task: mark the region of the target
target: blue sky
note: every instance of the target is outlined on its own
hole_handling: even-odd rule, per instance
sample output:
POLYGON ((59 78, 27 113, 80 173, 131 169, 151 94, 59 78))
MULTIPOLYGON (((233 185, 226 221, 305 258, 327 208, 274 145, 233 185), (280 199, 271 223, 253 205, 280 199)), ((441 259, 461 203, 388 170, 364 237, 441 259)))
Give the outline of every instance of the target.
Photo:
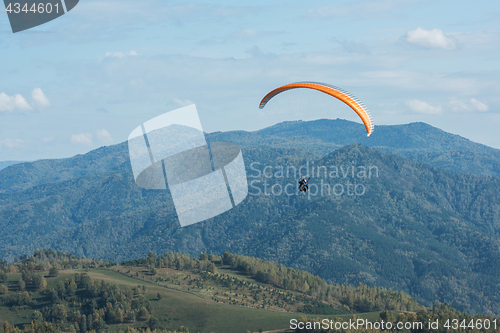
MULTIPOLYGON (((204 2, 136 1, 104 1, 82 0, 71 12, 49 23, 12 35, 6 13, 0 11, 0 160, 27 160, 68 157, 102 146, 125 141, 132 130, 145 121, 191 102, 196 103, 204 131, 255 130, 283 121, 301 119, 340 118, 358 121, 355 114, 339 102, 328 108, 307 108, 284 112, 278 103, 263 110, 258 109, 259 100, 269 91, 283 84, 299 81, 319 81, 341 87, 359 97, 371 111, 376 124, 400 124, 420 121, 493 147, 500 148, 500 65, 500 2, 496 1, 401 0, 345 1, 216 1, 204 2)), ((281 96, 292 100, 301 94, 281 96)), ((306 94, 302 98, 316 97, 306 94)))

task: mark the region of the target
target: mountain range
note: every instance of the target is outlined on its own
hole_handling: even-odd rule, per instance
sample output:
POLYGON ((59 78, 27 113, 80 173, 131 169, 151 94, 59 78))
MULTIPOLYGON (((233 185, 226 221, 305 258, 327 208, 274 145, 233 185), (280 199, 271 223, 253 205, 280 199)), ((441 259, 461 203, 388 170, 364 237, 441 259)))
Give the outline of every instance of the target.
POLYGON ((248 197, 237 207, 212 219, 184 228, 180 228, 169 191, 145 190, 135 185, 129 161, 126 143, 105 147, 67 159, 39 161, 12 165, 0 171, 0 258, 9 259, 42 247, 71 252, 79 255, 117 261, 145 256, 150 252, 221 253, 225 251, 258 257, 308 271, 334 283, 354 285, 361 283, 407 292, 428 306, 437 300, 471 313, 500 314, 500 296, 497 291, 500 279, 500 151, 445 132, 424 123, 390 126, 379 126, 370 138, 364 138, 362 125, 344 120, 318 120, 309 122, 286 122, 255 132, 233 131, 206 134, 207 142, 226 141, 237 143, 242 148, 250 186, 248 197), (289 184, 296 186, 298 173, 280 174, 278 170, 298 170, 302 167, 312 176, 309 195, 277 193, 289 184))

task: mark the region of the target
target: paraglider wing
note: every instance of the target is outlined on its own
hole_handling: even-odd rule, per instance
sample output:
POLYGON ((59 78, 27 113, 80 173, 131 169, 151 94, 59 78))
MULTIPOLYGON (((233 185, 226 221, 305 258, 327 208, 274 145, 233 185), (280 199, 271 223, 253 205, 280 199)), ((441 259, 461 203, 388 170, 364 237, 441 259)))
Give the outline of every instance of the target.
POLYGON ((368 109, 358 100, 353 96, 347 92, 341 89, 324 83, 308 82, 299 82, 297 83, 288 84, 275 89, 266 95, 261 102, 259 108, 263 109, 265 106, 272 98, 281 93, 288 90, 300 88, 304 88, 316 90, 325 93, 342 101, 355 111, 361 119, 365 126, 367 132, 367 136, 369 136, 373 133, 374 125, 368 109))

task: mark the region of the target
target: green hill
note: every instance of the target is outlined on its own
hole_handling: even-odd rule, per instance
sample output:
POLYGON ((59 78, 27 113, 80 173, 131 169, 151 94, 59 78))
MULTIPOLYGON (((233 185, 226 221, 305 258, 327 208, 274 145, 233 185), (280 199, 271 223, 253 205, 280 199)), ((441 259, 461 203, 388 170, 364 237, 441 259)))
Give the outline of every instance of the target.
MULTIPOLYGON (((496 318, 481 316, 472 317, 446 305, 436 303, 431 309, 423 307, 407 294, 363 285, 355 287, 328 284, 323 280, 309 273, 258 259, 225 252, 222 256, 201 254, 199 259, 185 254, 172 253, 157 257, 152 251, 147 257, 117 264, 98 260, 80 258, 70 254, 47 250, 37 250, 33 255, 24 256, 13 264, 0 262, 0 332, 18 333, 17 329, 25 326, 24 332, 110 332, 125 331, 130 333, 149 332, 215 332, 224 333, 278 330, 282 332, 303 332, 289 329, 294 321, 312 322, 322 320, 342 323, 351 320, 398 322, 424 322, 430 318, 482 321, 496 318)), ((377 332, 381 330, 367 330, 360 328, 359 332, 377 332)))
POLYGON ((126 262, 121 265, 113 263, 81 258, 49 250, 37 251, 31 256, 27 256, 11 265, 3 263, 2 268, 12 273, 0 273, 0 309, 1 327, 5 322, 21 327, 32 322, 49 323, 64 331, 117 331, 126 327, 174 330, 184 332, 182 327, 194 332, 240 332, 288 328, 290 319, 298 318, 306 313, 319 314, 327 318, 350 318, 358 309, 372 312, 357 316, 377 321, 381 310, 401 311, 425 309, 406 294, 361 285, 357 287, 327 285, 324 281, 305 272, 298 271, 257 259, 225 253, 223 257, 202 254, 200 260, 184 254, 166 254, 158 258, 152 252, 147 258, 126 262), (290 289, 271 281, 264 283, 257 278, 268 269, 279 269, 294 287, 290 289), (244 272, 239 265, 251 265, 252 272, 244 272), (306 290, 300 290, 307 281, 311 286, 306 290))

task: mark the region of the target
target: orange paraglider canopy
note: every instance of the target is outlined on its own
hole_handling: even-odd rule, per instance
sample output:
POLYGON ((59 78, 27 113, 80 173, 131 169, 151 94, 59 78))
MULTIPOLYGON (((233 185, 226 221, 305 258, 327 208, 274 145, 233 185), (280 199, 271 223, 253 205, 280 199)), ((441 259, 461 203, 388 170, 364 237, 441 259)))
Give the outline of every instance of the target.
POLYGON ((367 131, 367 136, 369 136, 373 133, 374 125, 370 114, 367 108, 356 98, 347 92, 341 89, 324 83, 308 82, 299 82, 285 85, 275 89, 268 93, 262 100, 259 106, 262 110, 268 102, 275 96, 285 91, 300 88, 304 88, 316 90, 325 93, 342 101, 355 111, 361 119, 367 131))

